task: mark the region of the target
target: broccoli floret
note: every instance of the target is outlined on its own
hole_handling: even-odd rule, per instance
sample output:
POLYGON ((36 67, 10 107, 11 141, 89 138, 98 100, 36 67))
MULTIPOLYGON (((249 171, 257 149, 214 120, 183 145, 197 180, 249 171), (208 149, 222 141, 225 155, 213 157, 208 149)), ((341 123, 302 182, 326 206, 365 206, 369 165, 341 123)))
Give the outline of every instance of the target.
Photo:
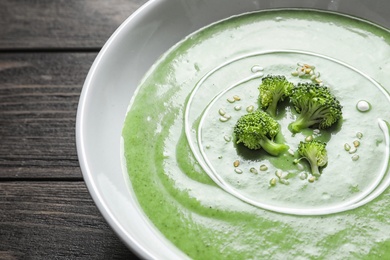
POLYGON ((308 161, 311 167, 311 171, 312 175, 317 177, 320 176, 319 167, 323 167, 327 164, 328 160, 326 148, 326 143, 321 142, 316 140, 313 140, 309 142, 300 142, 299 146, 298 147, 298 153, 304 158, 308 161))
POLYGON ((274 156, 276 156, 289 149, 288 145, 283 144, 279 144, 274 142, 274 138, 279 132, 280 127, 278 122, 265 112, 260 110, 255 110, 257 111, 247 114, 246 114, 239 118, 234 128, 234 132, 236 139, 236 144, 242 143, 250 149, 256 150, 262 148, 268 153, 274 156))
POLYGON ((291 94, 291 90, 293 89, 294 85, 286 80, 285 76, 278 76, 268 75, 262 79, 262 82, 259 87, 259 96, 258 100, 259 100, 260 107, 272 116, 275 117, 277 112, 277 106, 278 102, 283 100, 291 94))
POLYGON ((289 125, 289 129, 294 133, 300 132, 302 129, 317 125, 321 129, 325 129, 330 127, 342 117, 342 107, 336 97, 331 93, 327 87, 322 87, 317 84, 311 83, 301 83, 294 87, 290 96, 290 100, 299 115, 295 121, 289 125))

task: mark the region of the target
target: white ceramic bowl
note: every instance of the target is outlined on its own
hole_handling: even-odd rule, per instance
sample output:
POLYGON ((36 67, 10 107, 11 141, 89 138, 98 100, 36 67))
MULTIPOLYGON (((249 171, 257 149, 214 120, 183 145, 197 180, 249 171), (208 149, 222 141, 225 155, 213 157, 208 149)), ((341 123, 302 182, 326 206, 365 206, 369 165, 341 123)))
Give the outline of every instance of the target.
POLYGON ((173 45, 189 34, 206 25, 234 15, 257 10, 289 7, 298 8, 311 8, 335 11, 367 19, 386 27, 390 28, 390 1, 384 0, 377 1, 365 0, 247 0, 151 0, 134 13, 121 25, 107 42, 97 57, 88 75, 83 88, 78 109, 76 130, 78 154, 83 175, 91 196, 104 217, 123 242, 142 258, 153 259, 186 259, 185 255, 164 238, 152 225, 143 214, 132 191, 131 186, 121 168, 120 140, 123 123, 129 102, 140 80, 156 59, 173 45))

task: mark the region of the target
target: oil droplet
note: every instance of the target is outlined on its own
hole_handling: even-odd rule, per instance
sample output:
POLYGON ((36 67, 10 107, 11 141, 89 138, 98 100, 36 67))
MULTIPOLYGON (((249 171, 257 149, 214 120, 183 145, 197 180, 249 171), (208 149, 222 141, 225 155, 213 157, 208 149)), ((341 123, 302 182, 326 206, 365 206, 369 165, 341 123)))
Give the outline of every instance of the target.
POLYGON ((366 112, 370 110, 371 108, 371 104, 368 102, 364 100, 360 100, 357 104, 356 107, 358 111, 362 112, 366 112))
POLYGON ((329 200, 331 198, 330 194, 327 193, 323 193, 322 195, 322 199, 325 200, 329 200))
POLYGON ((258 65, 254 65, 251 69, 252 72, 254 73, 259 72, 264 70, 264 68, 258 65))

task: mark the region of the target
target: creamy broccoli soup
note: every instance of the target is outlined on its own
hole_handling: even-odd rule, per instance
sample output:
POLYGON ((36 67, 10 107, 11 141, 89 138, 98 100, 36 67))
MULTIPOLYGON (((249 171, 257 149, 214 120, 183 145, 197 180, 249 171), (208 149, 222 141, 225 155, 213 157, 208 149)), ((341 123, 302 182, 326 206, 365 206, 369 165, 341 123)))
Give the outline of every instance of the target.
POLYGON ((192 259, 310 259, 314 258, 337 259, 370 259, 390 257, 389 188, 390 176, 388 172, 389 148, 390 96, 387 92, 390 88, 390 33, 384 29, 362 20, 326 12, 302 10, 277 10, 246 14, 228 19, 207 27, 191 35, 173 47, 157 61, 145 76, 131 102, 123 130, 123 138, 125 163, 132 186, 143 211, 162 234, 192 259), (263 149, 250 149, 238 143, 234 130, 238 119, 261 108, 259 101, 259 87, 265 78, 271 76, 284 77, 291 85, 311 84, 328 89, 341 105, 342 116, 328 128, 315 125, 296 131, 291 131, 291 125, 301 113, 287 97, 280 101, 273 117, 280 129, 273 141, 288 147, 279 154, 270 154, 263 149), (314 174, 310 162, 299 153, 300 142, 307 143, 314 141, 324 143, 327 153, 321 160, 320 174, 314 174))

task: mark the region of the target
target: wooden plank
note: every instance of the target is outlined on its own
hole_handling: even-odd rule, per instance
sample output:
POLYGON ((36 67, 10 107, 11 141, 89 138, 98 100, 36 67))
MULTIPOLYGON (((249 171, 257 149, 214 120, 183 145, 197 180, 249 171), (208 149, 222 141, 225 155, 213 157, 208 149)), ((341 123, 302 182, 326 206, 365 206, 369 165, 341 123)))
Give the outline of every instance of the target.
POLYGON ((8 54, 2 53, 0 59, 0 179, 19 178, 81 178, 75 143, 75 127, 77 106, 82 86, 90 67, 97 53, 12 53, 8 54))
POLYGON ((127 259, 136 258, 133 254, 117 237, 102 217, 91 199, 83 182, 0 182, 0 259, 55 259, 59 258, 72 259, 78 258, 87 259, 127 259))
POLYGON ((0 3, 0 49, 31 48, 100 48, 109 37, 122 22, 143 4, 148 0, 113 0, 109 1, 103 0, 74 0, 58 1, 46 0, 35 1, 27 0, 2 0, 0 3))

